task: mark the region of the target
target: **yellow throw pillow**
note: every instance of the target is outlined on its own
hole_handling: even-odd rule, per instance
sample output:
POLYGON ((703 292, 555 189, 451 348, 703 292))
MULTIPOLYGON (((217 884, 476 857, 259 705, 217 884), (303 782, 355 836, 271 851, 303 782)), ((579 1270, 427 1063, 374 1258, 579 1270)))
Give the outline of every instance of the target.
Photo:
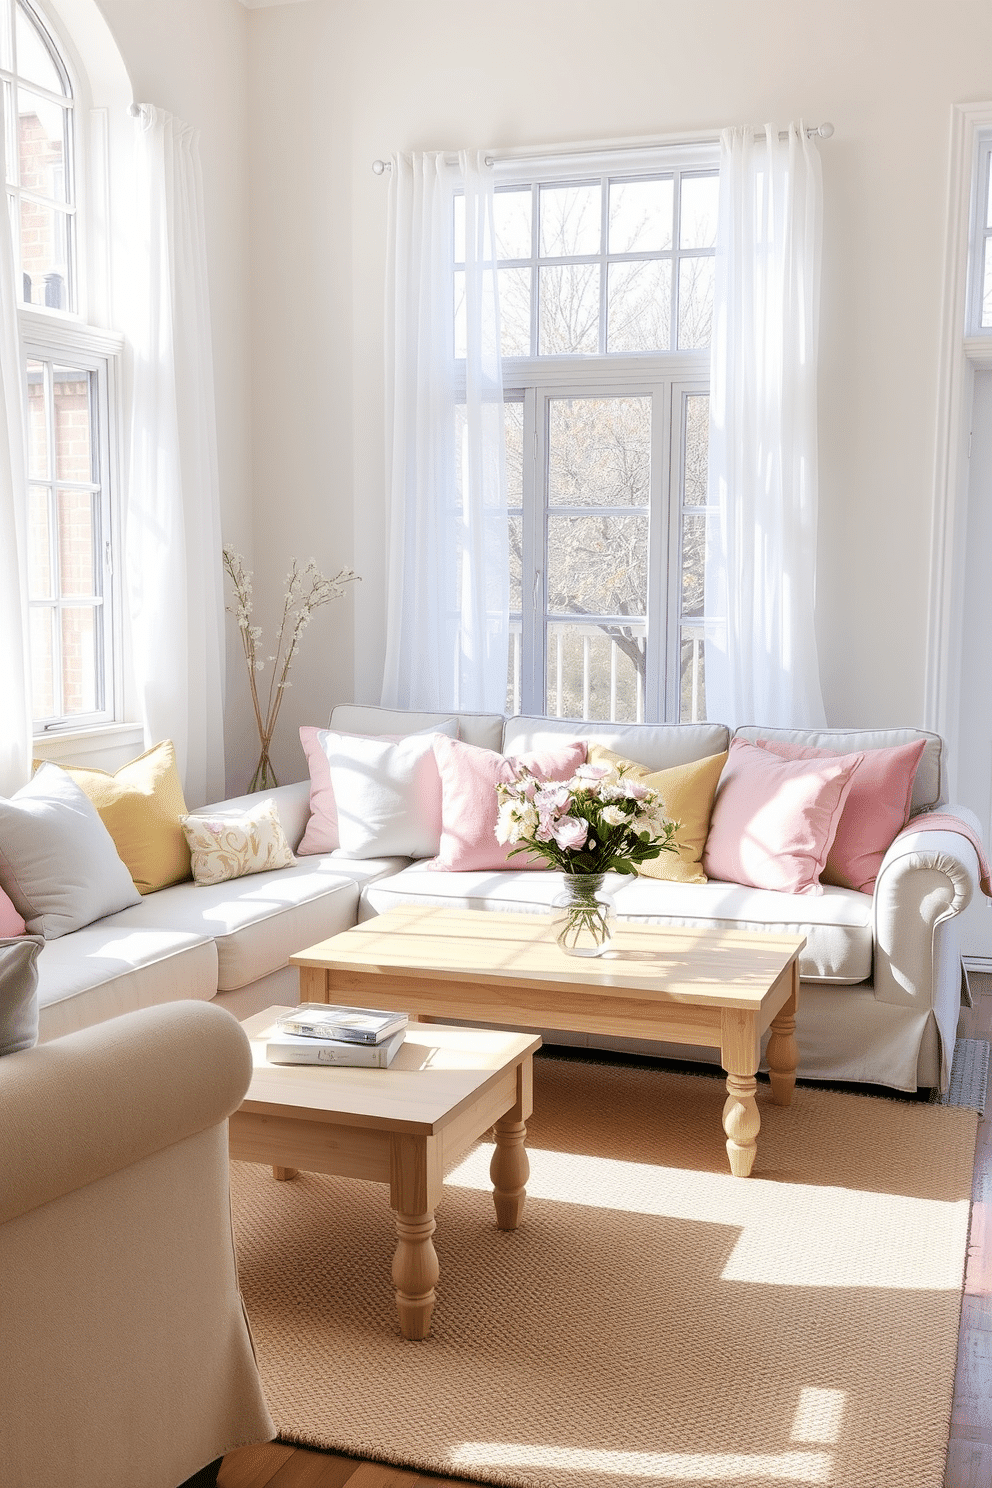
POLYGON ((139 892, 144 895, 191 877, 190 851, 179 820, 187 811, 173 744, 166 740, 112 773, 84 767, 63 767, 94 804, 139 892))
POLYGON ((662 770, 652 771, 595 743, 589 743, 587 758, 589 763, 615 765, 633 770, 642 782, 659 792, 664 803, 665 816, 682 824, 676 836, 677 853, 665 852, 638 865, 639 875, 670 881, 688 883, 704 883, 708 881, 701 866, 717 785, 728 756, 726 752, 662 770))

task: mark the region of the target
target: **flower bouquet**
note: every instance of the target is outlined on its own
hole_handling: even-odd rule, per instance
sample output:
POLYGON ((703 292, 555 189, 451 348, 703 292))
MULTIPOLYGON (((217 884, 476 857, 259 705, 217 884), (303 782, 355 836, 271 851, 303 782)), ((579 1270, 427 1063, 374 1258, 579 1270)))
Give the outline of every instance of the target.
POLYGON ((510 856, 523 852, 544 858, 565 874, 564 890, 553 906, 557 914, 559 946, 570 954, 599 955, 608 947, 611 938, 612 902, 601 890, 605 873, 636 874, 638 864, 677 848, 674 838, 680 824, 666 819, 661 795, 628 770, 612 765, 584 764, 568 782, 546 782, 520 767, 514 780, 496 784, 499 805, 495 837, 500 843, 513 845, 510 856))

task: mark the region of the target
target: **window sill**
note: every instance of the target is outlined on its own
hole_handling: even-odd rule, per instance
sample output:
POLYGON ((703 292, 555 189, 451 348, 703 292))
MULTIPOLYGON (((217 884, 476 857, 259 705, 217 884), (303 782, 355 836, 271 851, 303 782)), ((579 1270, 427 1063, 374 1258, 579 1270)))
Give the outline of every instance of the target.
POLYGON ((81 728, 69 728, 50 731, 35 735, 33 741, 33 758, 59 764, 107 770, 115 770, 141 753, 144 748, 144 734, 142 725, 135 723, 114 723, 81 728))

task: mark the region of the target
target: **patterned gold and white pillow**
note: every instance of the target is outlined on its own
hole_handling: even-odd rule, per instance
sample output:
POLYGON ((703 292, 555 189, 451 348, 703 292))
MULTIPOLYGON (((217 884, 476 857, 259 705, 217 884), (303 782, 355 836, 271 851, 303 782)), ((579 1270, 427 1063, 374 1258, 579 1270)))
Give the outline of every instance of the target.
POLYGON ((215 884, 239 877, 292 865, 296 860, 287 840, 274 801, 264 799, 259 805, 241 813, 226 815, 183 815, 179 820, 190 849, 194 881, 199 885, 215 884))

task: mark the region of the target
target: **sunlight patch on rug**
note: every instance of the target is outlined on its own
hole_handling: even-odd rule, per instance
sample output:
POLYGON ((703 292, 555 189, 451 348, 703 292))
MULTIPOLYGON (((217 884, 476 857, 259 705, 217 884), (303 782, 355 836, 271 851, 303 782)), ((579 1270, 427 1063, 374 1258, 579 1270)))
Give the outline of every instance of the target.
MULTIPOLYGON (((744 1181, 727 1174, 666 1170, 620 1160, 530 1149, 529 1198, 739 1228, 740 1232, 720 1279, 784 1286, 915 1288, 958 1291, 961 1280, 957 1243, 968 1220, 969 1200, 945 1201, 809 1185, 797 1206, 795 1190, 754 1178, 744 1181), (850 1247, 838 1243, 838 1235, 867 1232, 874 1237, 871 1247, 850 1247), (927 1246, 921 1250, 918 1235, 927 1234, 927 1246)), ((490 1191, 489 1166, 495 1147, 483 1141, 444 1178, 449 1187, 490 1191)))

